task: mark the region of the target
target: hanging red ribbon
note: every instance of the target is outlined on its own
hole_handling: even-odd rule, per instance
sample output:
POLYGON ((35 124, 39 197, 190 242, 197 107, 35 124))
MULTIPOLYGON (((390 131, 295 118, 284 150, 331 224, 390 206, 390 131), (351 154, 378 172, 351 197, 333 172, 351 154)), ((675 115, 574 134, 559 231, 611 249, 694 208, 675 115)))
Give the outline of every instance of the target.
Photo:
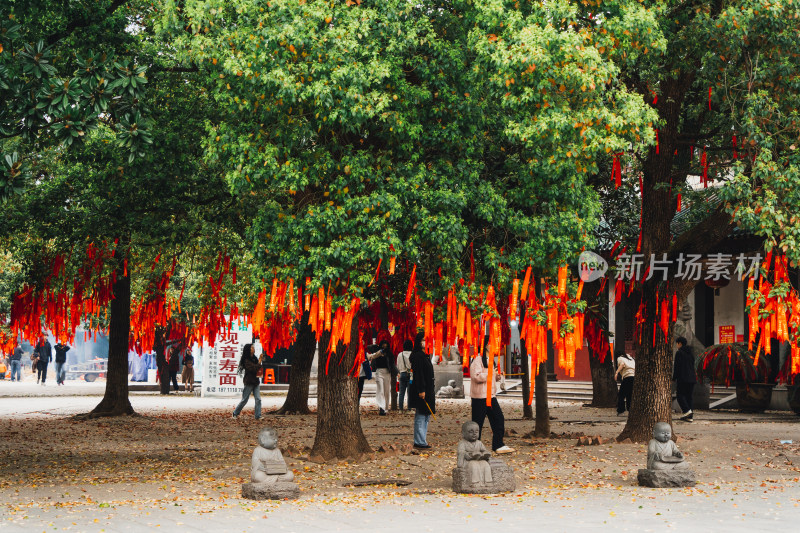
POLYGON ((623 153, 617 153, 613 155, 612 172, 612 179, 615 184, 615 190, 621 186, 621 166, 620 157, 623 153))
POLYGON ((705 188, 709 187, 708 186, 708 162, 706 149, 704 147, 703 153, 701 158, 702 176, 702 180, 705 188))

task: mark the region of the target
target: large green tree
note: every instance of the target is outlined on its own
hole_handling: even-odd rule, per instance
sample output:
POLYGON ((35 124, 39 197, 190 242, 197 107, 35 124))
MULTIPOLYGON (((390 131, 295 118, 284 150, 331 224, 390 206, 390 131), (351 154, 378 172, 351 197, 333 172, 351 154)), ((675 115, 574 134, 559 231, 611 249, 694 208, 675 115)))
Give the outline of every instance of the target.
MULTIPOLYGON (((567 23, 561 22, 573 9, 566 3, 442 2, 368 1, 356 2, 239 0, 166 4, 164 23, 185 58, 206 73, 206 83, 224 113, 224 120, 210 124, 205 143, 208 160, 225 166, 232 191, 256 192, 267 199, 255 218, 251 233, 257 258, 266 270, 299 280, 311 277, 310 290, 331 286, 342 303, 355 296, 378 301, 381 286, 402 302, 409 274, 405 264, 415 264, 425 299, 437 299, 461 279, 471 279, 471 255, 475 256, 476 284, 459 287, 459 299, 476 298, 481 283, 508 286, 515 273, 533 264, 539 276, 551 275, 586 243, 598 211, 597 197, 586 183, 598 156, 654 137, 646 122, 656 116, 618 82, 619 70, 567 23), (379 259, 385 266, 391 257, 398 256, 398 276, 387 284, 371 284, 379 259)), ((357 455, 367 450, 355 402, 355 380, 348 375, 356 354, 356 337, 347 354, 336 354, 327 372, 321 369, 318 428, 314 451, 325 457, 357 455)))
MULTIPOLYGON (((3 209, 9 218, 3 229, 4 244, 23 265, 24 280, 38 291, 43 291, 57 254, 68 258, 63 282, 72 287, 70 276, 86 275, 78 270, 86 262, 83 252, 89 242, 104 250, 105 264, 93 276, 106 276, 115 272, 108 324, 110 337, 108 377, 105 397, 90 415, 101 416, 133 413, 127 391, 127 358, 131 329, 131 296, 141 301, 164 297, 165 289, 173 298, 183 293, 179 285, 157 286, 163 271, 170 269, 173 256, 179 259, 183 267, 180 276, 211 272, 219 252, 228 253, 243 263, 246 257, 242 239, 247 222, 248 198, 233 197, 219 170, 204 161, 198 139, 215 112, 208 93, 197 85, 193 66, 177 68, 168 45, 153 35, 151 4, 138 4, 117 23, 122 36, 106 36, 103 22, 75 28, 62 45, 65 63, 79 56, 83 40, 97 44, 99 54, 125 53, 152 74, 136 83, 147 81, 148 91, 137 95, 137 106, 148 113, 153 125, 149 133, 156 142, 132 159, 120 138, 125 136, 109 111, 110 122, 99 122, 79 136, 82 142, 65 150, 66 143, 48 144, 24 143, 30 163, 27 187, 3 209), (162 254, 165 258, 158 264, 153 261, 162 254)), ((204 283, 196 286, 200 306, 210 296, 204 283)), ((220 312, 221 301, 208 302, 215 312, 220 312)), ((240 268, 240 279, 248 270, 240 268)), ((36 139, 47 135, 40 131, 36 139)), ((244 297, 240 290, 235 296, 244 297)))
MULTIPOLYGON (((799 3, 746 0, 702 2, 680 1, 642 1, 580 2, 571 23, 587 36, 587 43, 619 65, 622 80, 629 91, 638 93, 659 116, 653 124, 659 140, 642 154, 623 154, 624 179, 641 197, 641 250, 647 266, 652 255, 674 261, 668 284, 656 276, 637 284, 641 291, 641 340, 637 345, 637 377, 632 410, 621 436, 643 441, 649 438, 655 421, 671 420, 670 378, 672 371, 672 352, 664 334, 651 335, 660 318, 656 301, 676 295, 679 302, 687 297, 697 282, 676 276, 679 254, 712 254, 737 223, 766 237, 768 247, 779 246, 794 258, 797 235, 797 167, 795 145, 798 134, 796 115, 798 62, 797 56, 799 3), (709 201, 706 189, 698 184, 704 174, 722 202, 710 203, 692 229, 674 237, 669 227, 678 207, 678 193, 685 204, 701 205, 709 201), (620 22, 633 15, 640 21, 639 32, 620 22)), ((628 253, 635 253, 638 238, 629 243, 628 253)))

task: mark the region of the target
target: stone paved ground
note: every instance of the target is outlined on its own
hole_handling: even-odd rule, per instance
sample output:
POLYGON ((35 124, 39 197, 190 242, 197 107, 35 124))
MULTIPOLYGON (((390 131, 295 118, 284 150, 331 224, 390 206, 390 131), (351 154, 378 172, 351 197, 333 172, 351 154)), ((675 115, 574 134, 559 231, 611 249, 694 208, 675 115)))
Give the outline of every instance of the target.
MULTIPOLYGON (((693 489, 647 489, 636 487, 635 475, 645 458, 644 445, 611 443, 576 447, 576 438, 537 440, 525 437, 533 422, 521 420, 519 402, 502 401, 511 435, 505 440, 519 451, 507 458, 517 472, 518 492, 500 497, 460 496, 448 490, 460 425, 470 415, 466 400, 444 400, 428 434, 434 447, 430 454, 412 455, 377 452, 374 457, 357 464, 316 464, 304 457, 301 450, 313 442, 314 416, 294 417, 266 416, 260 423, 252 419, 252 401, 238 421, 229 419, 234 399, 203 399, 185 395, 133 394, 132 402, 140 417, 74 422, 69 415, 89 411, 99 400, 100 388, 49 387, 21 398, 15 395, 31 385, 0 383, 0 531, 140 531, 161 530, 242 531, 268 528, 284 531, 406 531, 479 530, 606 531, 612 528, 635 531, 773 531, 800 523, 800 416, 772 411, 762 415, 744 415, 734 412, 699 413, 695 424, 675 423, 679 446, 698 473, 699 485, 693 489), (295 502, 250 502, 238 498, 258 429, 268 424, 279 428, 282 448, 291 446, 298 456, 286 457, 300 484, 303 498, 295 502), (411 485, 346 488, 344 482, 368 478, 389 478, 409 480, 411 485)), ((552 405, 553 432, 614 438, 625 423, 614 412, 565 403, 552 405)), ((378 418, 373 399, 362 402, 363 429, 373 447, 407 444, 411 437, 411 414, 395 413, 378 418)), ((266 396, 265 409, 280 406, 282 396, 266 396)), ((483 442, 489 443, 488 425, 483 442)))

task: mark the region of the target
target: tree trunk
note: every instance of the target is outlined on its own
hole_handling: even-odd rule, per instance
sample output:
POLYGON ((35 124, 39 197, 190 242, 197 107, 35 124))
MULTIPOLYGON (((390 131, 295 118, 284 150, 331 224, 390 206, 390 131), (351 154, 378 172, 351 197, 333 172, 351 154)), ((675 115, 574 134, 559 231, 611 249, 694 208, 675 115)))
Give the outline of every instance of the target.
POLYGON ((311 414, 308 403, 310 380, 310 374, 317 345, 315 335, 309 323, 309 311, 305 311, 302 316, 297 335, 294 345, 289 387, 286 399, 283 405, 276 413, 281 415, 298 414, 311 414))
MULTIPOLYGON (((118 416, 135 414, 129 400, 128 379, 128 356, 130 324, 131 285, 129 276, 125 276, 121 260, 116 269, 116 281, 113 287, 113 298, 110 304, 109 347, 105 394, 101 402, 89 413, 82 418, 95 418, 107 416, 118 416)), ((121 254, 122 250, 119 246, 116 250, 121 254)))
POLYGON ((657 313, 646 311, 656 308, 656 292, 645 285, 643 293, 645 320, 642 324, 641 336, 637 335, 636 352, 636 368, 630 412, 625 426, 617 440, 629 438, 636 442, 648 442, 652 437, 652 431, 656 422, 666 422, 671 424, 672 417, 671 404, 671 381, 673 366, 673 357, 667 340, 672 335, 672 324, 670 323, 666 340, 660 327, 656 328, 655 340, 653 336, 653 327, 656 321, 657 313))
POLYGON ((357 459, 371 450, 361 427, 358 399, 357 370, 351 375, 361 340, 358 333, 358 315, 352 322, 350 345, 345 350, 340 342, 334 354, 330 354, 330 362, 326 365, 327 355, 320 349, 318 388, 318 409, 315 439, 310 455, 320 457, 326 461, 334 459, 357 459))
POLYGON ((549 438, 551 433, 550 424, 550 419, 548 402, 547 383, 547 364, 544 362, 539 365, 539 372, 535 379, 535 391, 536 411, 534 435, 539 437, 549 438))
POLYGON ((528 402, 530 394, 530 368, 527 351, 525 343, 521 341, 520 344, 521 357, 522 375, 522 403, 523 413, 522 418, 526 420, 530 420, 534 419, 532 407, 528 402))
POLYGON ((602 364, 598 359, 596 354, 590 349, 589 357, 593 392, 591 407, 597 407, 604 408, 616 406, 617 398, 617 385, 614 376, 615 372, 613 364, 613 356, 608 354, 602 364))

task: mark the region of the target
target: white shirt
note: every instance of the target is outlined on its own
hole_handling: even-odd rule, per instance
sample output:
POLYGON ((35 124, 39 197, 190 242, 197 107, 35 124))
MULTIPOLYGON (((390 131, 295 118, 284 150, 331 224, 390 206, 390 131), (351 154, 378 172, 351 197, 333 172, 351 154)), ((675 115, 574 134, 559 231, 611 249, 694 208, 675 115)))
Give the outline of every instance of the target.
POLYGON ((397 354, 397 361, 396 363, 398 372, 410 372, 411 368, 410 359, 409 359, 411 352, 409 351, 403 351, 397 354))
POLYGON ((634 377, 635 371, 635 361, 626 357, 618 357, 618 366, 617 373, 621 373, 623 379, 630 377, 634 377))

